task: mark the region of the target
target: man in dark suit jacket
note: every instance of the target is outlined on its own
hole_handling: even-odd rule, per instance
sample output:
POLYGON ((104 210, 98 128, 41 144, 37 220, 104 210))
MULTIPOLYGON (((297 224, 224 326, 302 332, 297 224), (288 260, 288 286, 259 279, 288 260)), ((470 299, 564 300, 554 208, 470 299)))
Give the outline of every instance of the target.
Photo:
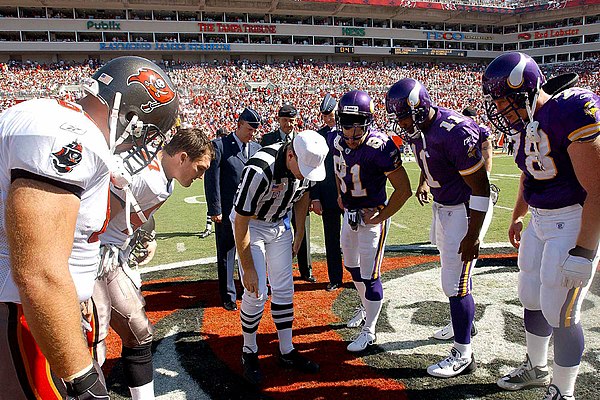
POLYGON ((236 299, 236 291, 234 279, 235 244, 232 226, 229 217, 233 204, 234 197, 240 180, 242 170, 247 160, 262 147, 257 143, 251 140, 260 123, 259 113, 247 107, 239 116, 236 132, 212 141, 215 148, 215 157, 205 175, 205 193, 208 205, 208 213, 215 225, 219 290, 223 307, 229 311, 237 310, 236 299))
MULTIPOLYGON (((294 138, 295 132, 297 112, 296 108, 290 104, 286 103, 278 110, 278 120, 280 128, 264 135, 261 141, 261 146, 266 146, 280 142, 289 142, 294 138)), ((312 273, 312 262, 310 252, 310 218, 306 218, 304 239, 302 241, 297 256, 301 280, 302 279, 309 282, 317 282, 312 273)), ((292 223, 295 229, 295 217, 292 213, 292 223)))
MULTIPOLYGON (((340 242, 341 220, 343 215, 343 211, 338 205, 337 199, 338 195, 336 184, 333 157, 333 152, 330 151, 325 160, 326 177, 324 181, 317 182, 311 190, 310 194, 312 201, 311 208, 317 214, 322 216, 324 232, 327 264, 328 270, 329 283, 326 288, 327 291, 332 291, 342 286, 342 281, 343 269, 340 242)), ((320 111, 325 125, 318 132, 329 142, 328 137, 335 128, 335 110, 337 107, 337 102, 331 95, 327 94, 321 104, 320 111)))

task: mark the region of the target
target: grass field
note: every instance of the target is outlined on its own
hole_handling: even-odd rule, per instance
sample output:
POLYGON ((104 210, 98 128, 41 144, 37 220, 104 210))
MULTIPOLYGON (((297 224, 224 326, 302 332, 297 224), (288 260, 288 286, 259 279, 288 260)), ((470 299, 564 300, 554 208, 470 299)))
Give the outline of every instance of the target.
MULTIPOLYGON (((216 256, 214 234, 205 239, 199 239, 198 233, 204 229, 206 210, 203 182, 197 181, 189 188, 176 187, 173 195, 156 214, 158 246, 157 254, 150 265, 155 265, 216 256)), ((511 157, 501 154, 494 156, 492 176, 490 180, 500 188, 500 198, 494 210, 494 218, 485 239, 488 243, 507 242, 507 230, 516 194, 520 173, 511 157)), ((387 241, 388 246, 428 242, 428 236, 431 219, 431 211, 429 206, 421 207, 414 196, 392 219, 392 225, 387 241)), ((324 241, 322 224, 319 216, 311 214, 311 247, 314 252, 324 252, 324 241)), ((419 168, 415 162, 409 162, 405 164, 414 191, 419 175, 419 168)))

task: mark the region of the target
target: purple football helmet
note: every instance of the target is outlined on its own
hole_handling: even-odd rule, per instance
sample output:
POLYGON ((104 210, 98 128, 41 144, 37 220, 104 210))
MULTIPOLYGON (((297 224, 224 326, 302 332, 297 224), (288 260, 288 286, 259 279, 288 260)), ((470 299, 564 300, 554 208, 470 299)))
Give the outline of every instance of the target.
POLYGON ((336 112, 336 122, 339 128, 350 129, 360 127, 364 129, 364 134, 354 138, 354 140, 358 140, 367 133, 374 120, 373 114, 374 112, 374 105, 372 99, 365 91, 353 90, 343 95, 338 102, 338 108, 336 112))
POLYGON ((510 52, 501 55, 490 63, 482 77, 482 84, 486 111, 488 118, 498 130, 507 135, 512 135, 522 131, 529 121, 533 120, 537 98, 541 88, 545 81, 545 78, 536 62, 528 55, 518 52, 510 52), (506 100, 507 106, 500 109, 493 101, 500 99, 506 100), (527 110, 528 122, 521 118, 517 111, 521 109, 527 110), (507 116, 512 112, 520 117, 511 123, 507 116))
POLYGON ((428 118, 432 104, 431 98, 423 85, 417 80, 410 78, 403 78, 390 87, 385 98, 386 111, 394 122, 393 130, 401 136, 411 139, 415 139, 419 137, 421 132, 418 125, 424 123, 428 118), (399 126, 398 121, 408 118, 411 117, 413 121, 412 129, 406 129, 399 126))

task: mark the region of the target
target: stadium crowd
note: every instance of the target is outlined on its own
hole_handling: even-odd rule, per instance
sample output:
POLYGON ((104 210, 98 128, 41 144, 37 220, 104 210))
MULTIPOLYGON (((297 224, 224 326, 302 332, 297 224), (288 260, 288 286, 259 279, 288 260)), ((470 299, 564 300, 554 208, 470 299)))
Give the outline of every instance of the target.
MULTIPOLYGON (((485 68, 484 64, 428 63, 383 64, 366 62, 338 64, 311 61, 277 62, 270 64, 246 61, 231 62, 195 64, 183 62, 172 62, 164 66, 179 88, 182 101, 181 118, 182 122, 202 127, 214 135, 219 128, 233 131, 240 112, 246 107, 251 107, 259 112, 264 122, 257 135, 265 133, 277 128, 276 113, 281 104, 288 102, 296 106, 299 113, 299 123, 302 127, 315 129, 322 126, 318 108, 323 95, 328 92, 337 97, 351 89, 367 90, 375 99, 378 128, 384 128, 387 120, 383 103, 385 93, 391 84, 404 77, 414 78, 424 83, 429 89, 434 101, 439 105, 458 110, 470 106, 482 113, 480 85, 482 72, 485 68)), ((0 110, 4 110, 19 100, 34 97, 56 97, 67 98, 78 97, 78 92, 70 85, 75 85, 101 65, 100 61, 92 59, 82 63, 68 63, 40 64, 32 62, 13 62, 0 64, 0 110)), ((550 65, 544 67, 547 77, 566 72, 577 72, 580 76, 580 86, 598 92, 600 88, 599 59, 591 59, 579 63, 550 65)))

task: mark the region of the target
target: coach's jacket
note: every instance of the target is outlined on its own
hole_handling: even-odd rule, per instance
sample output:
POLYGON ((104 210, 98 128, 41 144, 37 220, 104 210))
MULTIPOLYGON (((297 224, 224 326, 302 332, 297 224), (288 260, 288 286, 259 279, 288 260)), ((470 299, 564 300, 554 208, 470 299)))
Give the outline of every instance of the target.
MULTIPOLYGON (((215 149, 215 157, 205 175, 204 180, 208 211, 208 216, 214 216, 222 214, 223 220, 228 219, 233 205, 234 198, 241 176, 242 170, 247 160, 242 153, 233 132, 227 136, 213 140, 213 144, 215 149)), ((253 156, 262 146, 258 143, 251 141, 247 144, 249 158, 253 156)))
MULTIPOLYGON (((277 130, 270 132, 262 136, 261 144, 262 146, 266 146, 277 143, 282 142, 282 136, 286 136, 285 135, 281 130, 282 129, 277 129, 277 130)), ((292 139, 294 135, 294 131, 290 135, 290 139, 292 139)))

